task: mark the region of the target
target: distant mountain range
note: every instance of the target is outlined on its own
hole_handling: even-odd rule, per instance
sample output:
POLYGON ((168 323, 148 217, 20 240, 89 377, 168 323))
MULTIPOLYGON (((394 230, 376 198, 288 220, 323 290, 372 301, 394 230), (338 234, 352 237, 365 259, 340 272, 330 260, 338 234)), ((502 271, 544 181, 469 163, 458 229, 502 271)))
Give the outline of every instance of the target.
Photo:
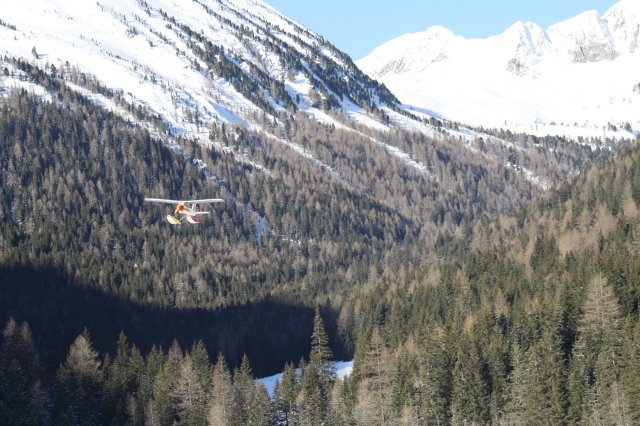
POLYGON ((479 126, 505 127, 535 134, 545 133, 575 135, 580 134, 602 134, 602 130, 613 127, 640 129, 640 2, 634 0, 621 0, 600 17, 595 9, 544 29, 534 23, 517 22, 501 34, 483 39, 465 39, 440 26, 434 26, 423 32, 403 35, 380 46, 367 56, 356 62, 360 68, 389 87, 408 108, 479 126))

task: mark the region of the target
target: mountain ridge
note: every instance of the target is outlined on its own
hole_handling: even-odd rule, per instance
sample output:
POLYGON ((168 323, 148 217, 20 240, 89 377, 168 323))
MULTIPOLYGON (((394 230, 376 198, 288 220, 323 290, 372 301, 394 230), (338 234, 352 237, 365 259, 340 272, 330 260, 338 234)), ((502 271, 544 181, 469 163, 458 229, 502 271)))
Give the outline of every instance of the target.
POLYGON ((628 122, 637 133, 640 128, 640 123, 636 113, 640 99, 636 87, 640 80, 631 70, 640 66, 640 53, 637 48, 640 32, 640 11, 637 2, 620 1, 601 16, 595 11, 588 11, 544 29, 534 23, 516 22, 502 33, 482 39, 466 39, 438 26, 419 33, 405 34, 378 47, 356 64, 391 89, 406 105, 434 111, 447 118, 476 125, 529 131, 533 134, 596 134, 609 124, 619 126, 628 122))
POLYGON ((265 110, 271 117, 288 110, 306 109, 309 113, 328 108, 342 108, 343 101, 352 103, 346 113, 363 114, 363 110, 397 102, 391 93, 357 69, 349 58, 318 35, 289 20, 266 3, 259 1, 223 1, 207 2, 193 1, 179 6, 165 0, 82 4, 80 10, 55 0, 44 2, 23 2, 0 16, 5 24, 0 27, 0 40, 4 41, 6 54, 26 58, 31 57, 40 63, 63 69, 65 64, 91 74, 110 87, 117 88, 159 114, 178 131, 199 133, 191 118, 184 115, 182 108, 199 109, 199 118, 204 128, 222 123, 247 122, 252 113, 265 110))

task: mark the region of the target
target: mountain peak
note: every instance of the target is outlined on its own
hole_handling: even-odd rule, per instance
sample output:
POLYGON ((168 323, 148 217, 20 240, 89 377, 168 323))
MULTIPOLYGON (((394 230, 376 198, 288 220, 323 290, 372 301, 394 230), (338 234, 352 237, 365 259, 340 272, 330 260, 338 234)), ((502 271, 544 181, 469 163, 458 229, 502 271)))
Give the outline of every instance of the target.
POLYGON ((561 55, 570 60, 577 63, 598 62, 604 60, 611 60, 616 58, 619 54, 614 41, 609 30, 607 21, 599 16, 597 10, 591 10, 582 13, 574 17, 551 26, 547 31, 549 38, 561 55))
POLYGON ((438 25, 434 25, 421 32, 404 34, 385 43, 374 49, 368 56, 357 61, 359 67, 367 70, 368 74, 376 79, 388 74, 400 74, 427 67, 446 59, 448 50, 459 41, 464 39, 445 27, 438 25))
POLYGON ((423 32, 424 38, 443 38, 443 39, 455 37, 455 34, 449 29, 443 26, 439 25, 433 25, 428 28, 423 32))
POLYGON ((527 62, 527 57, 538 56, 542 55, 549 42, 547 35, 543 29, 535 23, 531 22, 526 22, 518 21, 497 37, 504 39, 509 44, 505 46, 506 53, 511 55, 521 61, 527 62))
POLYGON ((640 2, 636 0, 621 0, 610 8, 603 16, 607 22, 613 38, 621 53, 632 53, 636 51, 640 45, 640 2))
MULTIPOLYGON (((635 70, 640 69, 640 2, 636 0, 622 0, 601 16, 593 9, 549 27, 546 31, 534 22, 516 22, 500 34, 482 39, 465 39, 461 37, 444 37, 448 33, 439 26, 419 35, 395 39, 374 50, 375 54, 358 61, 360 67, 386 84, 404 103, 433 112, 447 118, 479 125, 503 126, 509 123, 515 128, 527 125, 527 131, 541 123, 578 123, 581 128, 628 122, 635 128, 640 128, 637 113, 639 79, 635 70)), ((550 125, 551 132, 564 131, 550 125)))

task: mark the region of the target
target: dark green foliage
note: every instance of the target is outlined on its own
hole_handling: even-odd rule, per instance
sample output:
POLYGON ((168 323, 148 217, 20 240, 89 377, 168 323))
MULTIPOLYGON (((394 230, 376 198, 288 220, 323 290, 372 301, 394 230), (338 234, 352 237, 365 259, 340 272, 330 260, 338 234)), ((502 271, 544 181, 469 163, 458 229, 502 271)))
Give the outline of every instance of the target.
POLYGON ((640 324, 634 322, 630 320, 626 323, 625 332, 625 337, 623 341, 623 351, 622 355, 623 363, 623 371, 621 377, 625 400, 627 406, 628 414, 627 420, 631 425, 640 422, 640 398, 637 396, 640 395, 640 324))
POLYGON ((27 323, 18 324, 10 318, 3 331, 3 341, 0 353, 0 414, 0 425, 47 424, 50 420, 48 409, 50 398, 49 394, 42 381, 42 372, 33 342, 31 332, 27 323))
POLYGON ((559 259, 559 253, 553 238, 540 237, 536 239, 532 255, 531 256, 530 264, 534 271, 541 276, 545 276, 555 268, 559 259))
MULTIPOLYGON (((329 417, 330 409, 330 394, 336 375, 332 362, 333 356, 329 347, 329 343, 320 312, 320 307, 316 306, 314 317, 314 324, 311 339, 311 350, 308 364, 300 367, 302 371, 302 379, 300 385, 297 419, 303 424, 320 425, 329 417)), ((291 388, 291 379, 289 376, 284 391, 291 388)))
POLYGON ((453 381, 451 401, 451 409, 453 421, 468 421, 483 424, 488 423, 490 418, 489 405, 490 390, 489 383, 489 376, 486 365, 472 337, 465 335, 460 335, 459 342, 453 368, 453 381))
POLYGON ((235 370, 233 375, 234 391, 234 397, 232 409, 233 416, 231 422, 232 425, 243 425, 248 424, 250 413, 251 415, 251 405, 253 401, 253 376, 248 359, 245 355, 239 368, 235 370))
MULTIPOLYGON (((270 175, 223 152, 204 150, 193 141, 177 140, 182 150, 175 153, 148 132, 137 129, 72 93, 58 80, 25 62, 16 66, 58 96, 59 102, 44 103, 21 92, 0 101, 0 313, 6 324, 0 356, 0 424, 274 424, 343 424, 404 422, 422 424, 473 423, 635 424, 640 419, 639 386, 640 225, 638 215, 639 148, 623 149, 621 157, 556 189, 516 216, 483 226, 475 221, 524 202, 534 191, 519 175, 495 162, 487 162, 420 135, 394 132, 378 137, 440 170, 437 181, 411 171, 366 139, 299 119, 283 120, 282 137, 306 138, 300 143, 337 172, 337 178, 262 136, 242 129, 219 129, 217 135, 232 150, 246 150, 270 175), (198 228, 168 227, 158 209, 141 201, 147 195, 225 196, 229 201, 198 228), (303 355, 299 377, 288 364, 273 406, 252 375, 270 373, 303 355), (355 355, 355 373, 346 380, 336 380, 329 360, 355 355), (207 179, 191 160, 197 157, 207 161, 207 179), (222 353, 213 368, 208 355, 222 353), (77 336, 86 325, 94 334, 77 336), (568 231, 584 245, 571 244, 568 231)), ((271 95, 295 110, 280 84, 254 70, 251 77, 240 73, 230 55, 203 42, 201 56, 245 90, 269 84, 271 95)), ((338 96, 365 97, 329 71, 322 78, 321 101, 332 105, 338 96)), ((606 154, 579 149, 541 158, 583 165, 606 154)), ((529 158, 485 145, 482 149, 527 168, 529 158)), ((532 143, 560 147, 567 141, 545 138, 532 143)), ((118 97, 107 88, 97 86, 96 92, 118 97)), ((195 38, 197 33, 186 27, 178 29, 195 38)), ((255 104, 266 101, 256 94, 255 104)))
POLYGON ((224 357, 220 354, 214 367, 209 396, 208 415, 207 419, 210 426, 224 426, 232 423, 234 416, 233 410, 234 396, 234 392, 231 374, 225 361, 224 357))
POLYGON ((87 330, 77 337, 70 347, 68 355, 64 363, 60 368, 57 375, 57 386, 56 405, 59 409, 55 422, 59 424, 70 425, 99 425, 102 419, 100 405, 104 378, 98 354, 93 348, 87 330))
POLYGON ((418 390, 419 404, 418 408, 420 416, 424 423, 443 424, 450 418, 450 408, 452 385, 452 367, 451 356, 443 336, 425 329, 419 351, 419 373, 420 384, 418 390))
POLYGON ((128 414, 133 417, 141 418, 143 413, 140 407, 131 404, 131 399, 137 393, 137 389, 141 386, 138 382, 143 377, 144 364, 144 360, 139 351, 135 346, 130 346, 124 333, 121 333, 118 340, 117 350, 114 359, 104 368, 107 378, 104 384, 103 402, 105 415, 108 418, 113 418, 116 423, 125 423, 128 414))
POLYGON ((276 385, 274 399, 276 413, 278 421, 285 425, 291 424, 292 420, 296 418, 295 405, 298 392, 298 384, 296 380, 294 368, 293 364, 287 363, 282 374, 282 378, 276 385))
POLYGON ((329 341, 320 312, 319 306, 316 306, 314 317, 314 322, 313 331, 311 337, 311 351, 308 364, 312 364, 317 372, 326 392, 328 392, 335 379, 335 370, 333 366, 333 355, 329 346, 329 341))

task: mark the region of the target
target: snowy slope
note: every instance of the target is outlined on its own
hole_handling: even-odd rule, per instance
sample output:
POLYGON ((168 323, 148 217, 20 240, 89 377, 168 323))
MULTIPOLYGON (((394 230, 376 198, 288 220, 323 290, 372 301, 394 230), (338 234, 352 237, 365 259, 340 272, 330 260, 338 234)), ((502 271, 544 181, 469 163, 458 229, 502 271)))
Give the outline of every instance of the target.
MULTIPOLYGON (((24 0, 0 9, 0 55, 29 61, 48 70, 51 64, 63 76, 75 72, 84 73, 110 89, 120 91, 130 104, 143 106, 159 116, 175 131, 197 136, 206 136, 206 130, 221 123, 255 124, 255 117, 264 114, 272 118, 283 112, 293 113, 298 110, 321 115, 328 108, 346 108, 345 115, 355 120, 367 116, 362 107, 371 104, 382 105, 396 101, 392 94, 362 73, 349 58, 322 38, 283 16, 269 5, 259 0, 192 0, 179 2, 171 0, 114 0, 110 1, 24 0)), ((0 88, 20 85, 11 66, 2 61, 0 69, 7 68, 9 75, 1 77, 0 88)), ((109 102, 96 94, 96 101, 108 106, 109 102)))
POLYGON ((602 135, 609 123, 622 128, 628 122, 635 131, 640 130, 640 37, 640 3, 636 0, 621 0, 601 17, 594 11, 586 12, 544 30, 534 23, 517 22, 501 34, 484 39, 465 39, 442 27, 433 27, 424 32, 401 36, 375 49, 371 54, 357 62, 358 66, 390 88, 408 108, 426 110, 447 118, 479 126, 504 127, 534 134, 602 135))
MULTIPOLYGON (((179 150, 173 136, 184 136, 230 154, 237 160, 270 175, 271 171, 256 159, 235 152, 218 140, 221 134, 240 127, 266 135, 265 141, 281 145, 339 181, 345 181, 343 170, 295 140, 288 140, 284 129, 299 117, 309 117, 331 128, 356 134, 385 151, 391 161, 434 181, 443 182, 443 176, 425 157, 426 151, 387 136, 399 129, 420 132, 442 145, 459 144, 471 157, 503 164, 508 160, 508 150, 517 148, 525 159, 532 147, 513 147, 513 142, 436 118, 459 107, 482 118, 490 108, 495 108, 503 95, 481 81, 472 81, 463 75, 470 69, 468 57, 457 71, 462 82, 451 88, 441 83, 454 74, 446 67, 461 50, 475 56, 486 43, 499 61, 513 67, 513 56, 527 64, 550 48, 551 36, 532 24, 520 24, 494 39, 467 41, 438 26, 424 34, 404 36, 402 58, 385 64, 383 75, 399 76, 401 84, 407 75, 423 79, 415 70, 437 71, 442 75, 425 79, 424 87, 432 87, 426 92, 410 90, 420 95, 415 99, 402 99, 414 105, 412 114, 403 113, 398 99, 384 86, 361 71, 349 58, 320 36, 285 17, 261 0, 120 0, 88 2, 61 0, 24 0, 0 11, 0 97, 14 88, 25 88, 55 102, 61 95, 45 87, 47 80, 61 85, 126 118, 132 124, 144 126, 179 150), (35 81, 25 69, 35 67, 48 77, 35 81), (480 152, 473 146, 479 138, 489 142, 489 152, 480 152), (441 94, 425 104, 426 94, 441 94), (477 93, 477 104, 469 103, 471 93, 477 93)), ((552 163, 528 171, 523 163, 518 170, 527 180, 544 189, 558 178, 557 169, 570 171, 571 166, 552 163)), ((638 21, 626 12, 616 15, 616 27, 611 39, 626 47, 624 58, 636 53, 627 21, 638 21)), ((531 88, 519 109, 536 120, 536 90, 531 88)), ((515 79, 528 75, 524 65, 521 73, 507 72, 513 94, 520 90, 515 79)), ((598 129, 597 137, 610 137, 615 133, 610 129, 598 129)), ((504 116, 514 112, 513 104, 503 108, 504 116)), ((490 76, 491 66, 478 68, 490 76)), ((535 133, 530 125, 520 132, 535 133)), ((334 150, 348 149, 336 143, 334 150)))
MULTIPOLYGON (((54 77, 63 79, 66 86, 134 123, 145 125, 161 137, 181 135, 209 144, 214 133, 226 123, 270 134, 270 139, 282 143, 334 175, 334 170, 294 141, 283 140, 273 123, 283 124, 283 113, 290 117, 301 111, 321 123, 341 128, 362 125, 378 131, 388 131, 394 126, 422 131, 434 137, 447 138, 432 126, 396 113, 399 103, 391 92, 357 68, 350 58, 321 37, 282 15, 268 4, 258 0, 115 0, 108 2, 72 2, 65 0, 23 0, 11 8, 0 8, 0 71, 0 95, 15 87, 26 88, 50 99, 51 95, 30 81, 11 60, 4 61, 1 57, 16 58, 43 69, 54 77), (141 123, 140 115, 132 112, 140 106, 164 125, 159 129, 157 122, 141 123), (343 119, 337 121, 335 112, 340 112, 343 119)), ((424 166, 399 149, 380 141, 372 141, 386 148, 389 154, 423 174, 424 166)), ((211 147, 227 149, 214 141, 211 147)))

